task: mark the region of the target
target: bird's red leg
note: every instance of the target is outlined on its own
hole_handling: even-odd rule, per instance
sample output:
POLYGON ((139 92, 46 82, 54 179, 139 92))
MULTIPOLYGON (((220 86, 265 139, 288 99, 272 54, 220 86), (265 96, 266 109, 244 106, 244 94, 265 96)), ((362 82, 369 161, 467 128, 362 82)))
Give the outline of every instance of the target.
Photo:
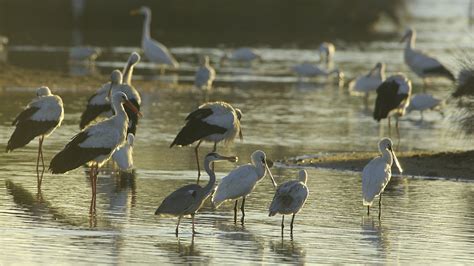
POLYGON ((199 184, 200 177, 201 175, 200 171, 200 167, 199 158, 198 149, 202 141, 201 139, 196 146, 195 149, 196 163, 197 161, 198 175, 197 184, 199 184))
POLYGON ((94 202, 93 209, 95 214, 96 208, 96 202, 97 190, 97 186, 98 172, 99 172, 98 168, 98 164, 95 165, 94 176, 94 202))
POLYGON ((42 148, 44 140, 44 135, 42 135, 40 139, 40 145, 39 143, 40 149, 39 147, 40 153, 40 154, 42 165, 42 170, 41 174, 39 178, 38 189, 39 190, 41 189, 42 181, 45 170, 45 166, 44 161, 43 152, 42 148))
POLYGON ((93 171, 94 165, 92 164, 90 168, 89 176, 90 180, 91 188, 91 195, 92 193, 91 197, 90 210, 89 212, 92 216, 93 210, 93 204, 94 190, 93 185, 94 187, 93 178, 93 171))
POLYGON ((41 138, 39 138, 38 152, 37 157, 36 171, 37 175, 37 186, 39 190, 40 187, 40 183, 39 166, 40 157, 41 145, 41 138))

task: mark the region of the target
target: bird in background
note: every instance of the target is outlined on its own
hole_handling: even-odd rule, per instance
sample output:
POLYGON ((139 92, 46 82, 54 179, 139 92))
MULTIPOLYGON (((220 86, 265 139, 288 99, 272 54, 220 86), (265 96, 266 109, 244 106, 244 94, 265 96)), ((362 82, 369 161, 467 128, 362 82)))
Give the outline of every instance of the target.
POLYGON ((210 61, 208 56, 204 56, 200 58, 200 62, 201 64, 197 71, 195 75, 195 86, 199 89, 203 89, 201 90, 207 91, 211 90, 213 82, 214 81, 216 77, 216 73, 214 69, 210 64, 210 61))
POLYGON ((49 169, 54 174, 62 174, 86 164, 90 165, 90 175, 92 194, 90 209, 89 213, 94 215, 96 207, 96 190, 98 170, 107 160, 109 160, 113 153, 118 147, 122 146, 125 141, 127 133, 128 117, 123 105, 125 105, 138 114, 140 113, 123 92, 115 92, 111 98, 114 115, 111 117, 95 124, 87 127, 73 137, 71 141, 59 152, 54 156, 50 163, 49 169))
POLYGON ((123 145, 116 149, 112 156, 113 161, 115 162, 121 171, 126 172, 133 170, 134 165, 133 162, 133 148, 135 137, 132 133, 128 133, 126 141, 123 145))
POLYGON ((269 208, 269 217, 273 216, 277 214, 282 214, 281 229, 282 236, 283 236, 284 224, 284 219, 285 215, 292 215, 292 218, 290 226, 291 235, 293 235, 293 227, 295 216, 302 208, 306 201, 309 194, 309 190, 306 184, 307 182, 308 175, 306 170, 303 169, 299 171, 297 179, 288 181, 278 186, 272 201, 269 208))
POLYGON ((385 79, 385 63, 378 62, 366 75, 360 76, 353 80, 349 82, 348 87, 349 92, 353 95, 357 95, 361 94, 364 95, 364 101, 366 106, 368 105, 368 101, 369 93, 376 90, 382 83, 385 79))
POLYGON ((246 47, 242 47, 229 52, 231 53, 226 53, 222 56, 220 61, 220 65, 222 65, 227 61, 231 61, 241 63, 245 63, 250 64, 255 61, 263 62, 262 57, 258 51, 252 48, 246 47))
POLYGON ((150 8, 146 6, 143 6, 138 9, 132 10, 130 14, 133 15, 142 15, 145 17, 143 27, 142 40, 141 45, 146 58, 151 62, 160 65, 161 71, 164 74, 164 67, 179 68, 179 64, 165 45, 151 38, 150 30, 151 18, 152 14, 150 8))
POLYGON ((207 102, 198 107, 185 118, 186 123, 177 135, 171 144, 170 148, 174 146, 187 146, 192 144, 198 140, 198 144, 194 147, 198 172, 198 176, 197 183, 199 183, 201 173, 200 172, 199 155, 198 151, 200 144, 204 141, 213 142, 214 144, 213 152, 217 151, 217 143, 224 141, 225 142, 232 142, 239 134, 240 139, 243 140, 243 135, 240 123, 242 116, 242 111, 225 102, 207 102))
POLYGON ((438 109, 440 113, 444 116, 443 112, 440 109, 444 102, 441 99, 437 98, 430 94, 424 93, 418 93, 420 94, 415 94, 411 96, 410 102, 407 108, 407 113, 409 113, 413 111, 420 111, 421 120, 422 122, 424 118, 423 116, 423 112, 427 110, 431 110, 438 109))
POLYGON ((450 70, 449 70, 436 59, 432 56, 422 51, 415 48, 416 36, 416 32, 414 28, 408 28, 400 42, 407 42, 404 51, 404 61, 413 72, 418 76, 423 79, 423 90, 426 90, 427 84, 427 79, 434 77, 443 77, 455 82, 455 77, 450 70))
POLYGON ((213 152, 208 154, 207 154, 204 160, 204 168, 209 176, 209 182, 203 187, 197 184, 191 184, 182 187, 173 192, 165 198, 155 212, 155 215, 166 216, 178 216, 178 220, 175 231, 176 236, 178 236, 180 222, 183 216, 188 216, 189 214, 192 218, 192 231, 193 235, 196 233, 195 228, 195 223, 194 218, 196 213, 202 206, 204 202, 212 193, 216 181, 216 177, 214 172, 211 168, 210 164, 214 162, 222 161, 237 162, 238 158, 234 156, 223 156, 213 152))
POLYGON ((363 168, 362 175, 362 187, 363 205, 367 207, 367 215, 370 215, 370 209, 376 196, 379 196, 379 219, 381 218, 382 206, 382 194, 386 186, 390 181, 392 174, 391 170, 393 162, 401 174, 403 171, 393 149, 393 144, 390 138, 382 138, 378 144, 378 148, 381 155, 373 159, 363 168))
POLYGON ((132 85, 132 80, 134 68, 137 65, 141 58, 139 54, 135 52, 132 52, 129 57, 125 66, 122 72, 123 74, 123 78, 122 83, 129 85, 132 85))
POLYGON ((257 150, 251 154, 251 163, 239 166, 239 167, 231 171, 228 175, 224 177, 218 185, 216 190, 211 199, 213 206, 217 208, 226 201, 235 200, 234 211, 234 223, 237 223, 237 214, 238 200, 242 198, 241 209, 242 214, 241 223, 244 224, 245 212, 245 202, 246 198, 255 188, 258 182, 263 179, 266 175, 268 173, 274 187, 278 186, 277 185, 269 168, 270 163, 263 151, 257 150))
POLYGON ((396 130, 398 139, 400 138, 399 127, 399 117, 404 115, 409 104, 412 89, 411 82, 404 74, 398 73, 387 78, 376 90, 377 94, 373 115, 374 119, 379 122, 383 119, 388 118, 388 123, 389 137, 391 134, 391 126, 390 117, 393 116, 396 118, 396 130))
POLYGON ((319 49, 320 58, 320 62, 324 62, 328 67, 333 63, 333 59, 335 54, 336 49, 334 44, 330 42, 324 42, 320 44, 319 49))
POLYGON ((11 124, 16 127, 7 144, 6 152, 9 152, 27 145, 32 140, 37 137, 39 137, 39 142, 36 166, 37 178, 37 187, 39 191, 41 188, 43 175, 45 170, 43 151, 43 145, 44 139, 50 135, 53 131, 61 125, 64 115, 63 101, 59 96, 52 94, 49 88, 44 85, 36 90, 36 98, 31 101, 17 116, 11 124), (40 159, 42 164, 42 169, 40 173, 39 167, 40 159))

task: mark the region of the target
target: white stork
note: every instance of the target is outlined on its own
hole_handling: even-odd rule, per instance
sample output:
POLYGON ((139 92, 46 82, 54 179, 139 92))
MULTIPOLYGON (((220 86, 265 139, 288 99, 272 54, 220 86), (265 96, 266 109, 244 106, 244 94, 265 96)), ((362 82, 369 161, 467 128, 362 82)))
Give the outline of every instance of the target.
POLYGON ((127 138, 126 142, 113 153, 112 158, 118 166, 121 171, 130 171, 134 168, 133 161, 133 148, 135 136, 132 134, 130 132, 127 136, 127 138))
POLYGON ((354 81, 349 82, 348 87, 350 93, 354 95, 364 94, 367 103, 369 93, 376 90, 385 79, 385 64, 380 62, 375 65, 375 67, 370 70, 368 74, 357 77, 354 81))
POLYGON ((389 182, 391 178, 391 170, 393 161, 401 174, 403 171, 393 150, 393 144, 390 138, 384 138, 378 142, 378 146, 381 156, 372 159, 364 168, 362 172, 362 183, 363 205, 367 207, 367 214, 370 215, 370 207, 372 204, 375 197, 379 195, 379 220, 381 216, 381 206, 382 194, 386 186, 389 182))
POLYGON ((242 114, 241 110, 232 106, 225 102, 207 102, 198 107, 198 109, 190 113, 186 118, 186 124, 177 135, 171 144, 170 148, 175 145, 180 146, 186 146, 198 141, 198 143, 195 148, 195 152, 198 171, 198 177, 197 181, 199 184, 200 172, 198 149, 202 141, 214 142, 214 147, 213 151, 215 152, 217 143, 222 141, 229 142, 234 140, 238 134, 242 141, 243 136, 240 121, 242 114))
POLYGON ((11 124, 16 127, 7 144, 6 151, 9 152, 26 145, 35 138, 39 136, 39 143, 36 167, 37 175, 37 186, 40 190, 42 182, 42 178, 45 170, 42 147, 44 138, 50 135, 56 128, 60 126, 64 116, 64 111, 62 99, 58 95, 53 95, 48 87, 43 86, 37 89, 36 93, 37 97, 28 104, 25 108, 15 119, 11 124), (42 173, 39 172, 39 165, 40 157, 42 164, 42 173))
POLYGON ((208 56, 205 56, 201 58, 201 65, 198 69, 195 75, 195 86, 200 89, 202 89, 206 91, 208 91, 212 88, 212 84, 215 79, 216 75, 214 68, 210 65, 209 58, 208 56))
POLYGON ((401 42, 406 41, 406 46, 404 52, 404 58, 405 62, 413 72, 415 72, 419 77, 423 79, 424 89, 426 88, 426 79, 432 77, 443 77, 448 79, 454 82, 456 77, 444 66, 436 59, 430 55, 422 51, 415 49, 416 33, 415 29, 409 28, 406 32, 404 36, 401 40, 401 42))
POLYGON ((278 186, 273 199, 270 205, 269 210, 269 217, 273 216, 278 213, 282 214, 281 231, 283 236, 284 222, 284 216, 292 214, 292 218, 290 227, 291 231, 291 235, 293 235, 293 227, 295 215, 301 210, 309 194, 309 190, 306 184, 308 175, 306 170, 299 170, 299 175, 297 180, 288 181, 278 186))
POLYGON ((263 151, 257 150, 251 154, 251 163, 244 165, 242 165, 232 171, 226 176, 222 180, 218 185, 216 191, 213 195, 211 200, 214 207, 218 208, 224 201, 235 200, 234 211, 234 223, 236 223, 237 217, 237 211, 238 199, 242 197, 241 212, 242 212, 241 223, 244 224, 245 211, 244 209, 246 196, 250 194, 254 189, 259 181, 265 177, 268 171, 268 173, 275 188, 277 186, 269 167, 269 160, 267 160, 266 155, 263 151))
POLYGON ((242 47, 232 51, 231 53, 227 54, 227 53, 221 58, 221 62, 220 63, 222 64, 227 60, 244 63, 250 63, 256 60, 258 61, 262 61, 262 58, 258 51, 252 48, 246 47, 242 47))
POLYGON ((436 108, 442 104, 443 102, 442 100, 437 98, 430 94, 425 93, 421 93, 419 94, 415 94, 411 96, 410 102, 407 108, 407 112, 416 111, 414 110, 419 111, 421 116, 421 120, 423 120, 423 111, 431 109, 432 110, 436 108))
POLYGON ((112 97, 112 105, 115 115, 107 119, 90 126, 86 128, 76 135, 72 139, 60 152, 55 155, 51 161, 49 168, 53 174, 63 173, 77 168, 85 164, 90 165, 90 176, 91 180, 92 196, 90 208, 90 214, 95 213, 96 199, 96 189, 98 170, 112 155, 113 152, 124 143, 127 132, 128 117, 123 104, 138 114, 140 113, 123 92, 115 92, 112 97))
POLYGON ((398 73, 387 78, 376 90, 377 94, 373 116, 375 120, 380 121, 381 119, 388 118, 389 135, 391 132, 391 128, 390 117, 395 115, 396 121, 396 128, 398 137, 400 136, 398 123, 399 117, 404 115, 407 107, 409 105, 409 101, 412 89, 411 82, 404 74, 398 73))
MULTIPOLYGON (((143 26, 142 43, 142 48, 147 59, 152 62, 162 66, 170 66, 174 68, 178 68, 179 64, 173 56, 166 46, 155 40, 151 38, 150 34, 151 12, 150 8, 146 6, 143 6, 138 9, 131 11, 131 15, 144 15, 145 17, 143 26)), ((161 71, 164 71, 163 67, 161 71)))

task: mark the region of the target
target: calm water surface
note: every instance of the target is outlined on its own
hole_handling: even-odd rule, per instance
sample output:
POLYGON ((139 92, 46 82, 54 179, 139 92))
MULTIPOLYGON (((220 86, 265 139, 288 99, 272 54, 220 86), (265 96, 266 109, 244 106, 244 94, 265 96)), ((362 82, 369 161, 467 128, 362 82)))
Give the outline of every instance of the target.
MULTIPOLYGON (((143 118, 140 122, 135 149, 136 173, 132 176, 120 176, 104 172, 99 176, 97 218, 91 221, 88 216, 90 189, 85 169, 78 169, 64 175, 45 174, 42 192, 37 194, 34 166, 37 141, 10 154, 0 153, 0 226, 1 264, 34 263, 224 263, 284 263, 293 264, 316 263, 446 263, 451 262, 472 263, 474 254, 474 182, 431 181, 407 178, 392 180, 384 195, 384 210, 382 220, 378 222, 376 209, 368 218, 361 203, 361 179, 359 173, 308 169, 310 196, 303 211, 296 216, 294 238, 280 236, 280 217, 266 217, 267 209, 273 195, 270 181, 264 178, 246 203, 246 226, 233 224, 233 203, 225 204, 220 210, 212 210, 207 203, 197 216, 197 235, 192 239, 190 218, 183 220, 179 239, 174 236, 175 219, 154 217, 153 212, 166 195, 183 185, 193 183, 196 177, 194 156, 191 148, 168 148, 187 114, 201 103, 201 96, 190 89, 177 90, 161 86, 155 90, 143 91, 143 118)), ((370 111, 363 107, 362 99, 348 95, 330 81, 300 82, 287 71, 289 66, 307 59, 318 59, 312 50, 280 49, 261 49, 266 62, 253 68, 229 66, 219 68, 217 87, 209 99, 229 101, 243 110, 244 141, 217 149, 223 154, 240 156, 239 164, 248 162, 250 153, 261 148, 273 159, 330 152, 373 151, 379 138, 388 134, 384 122, 381 128, 370 118, 370 111)), ((457 6, 452 6, 450 1, 438 1, 436 6, 429 1, 417 1, 408 7, 426 11, 414 19, 413 24, 419 31, 418 46, 429 50, 454 69, 459 48, 472 51, 472 36, 464 18, 466 1, 456 1, 457 6)), ((426 112, 424 122, 420 124, 418 114, 410 114, 401 123, 402 141, 399 150, 465 150, 474 148, 474 143, 465 138, 456 130, 451 117, 453 109, 448 103, 444 118, 437 112, 426 112)), ((388 63, 388 73, 407 69, 402 64, 401 45, 395 41, 339 45, 335 63, 350 77, 368 70, 380 59, 388 63)), ((49 85, 64 98, 66 115, 63 126, 44 142, 46 162, 78 131, 78 120, 90 93, 49 85)), ((32 97, 31 90, 7 88, 0 90, 0 149, 4 149, 12 130, 10 123, 14 117, 32 97)), ((216 48, 179 47, 173 49, 183 61, 184 71, 175 76, 167 75, 167 79, 176 78, 185 83, 191 81, 198 54, 205 52, 218 57, 223 51, 216 48)), ((277 168, 272 170, 279 183, 296 177, 298 169, 277 168)), ((97 67, 104 72, 124 64, 111 56, 109 60, 99 61, 97 67)), ((451 85, 441 81, 433 86, 432 92, 441 98, 450 93, 451 85)), ((230 163, 221 163, 216 167, 218 180, 236 166, 230 163)), ((150 79, 148 64, 138 66, 137 78, 150 79)), ((124 55, 133 48, 113 48, 124 55)), ((412 76, 417 90, 421 87, 421 81, 412 76)), ((211 145, 203 145, 202 154, 211 149, 211 145)))

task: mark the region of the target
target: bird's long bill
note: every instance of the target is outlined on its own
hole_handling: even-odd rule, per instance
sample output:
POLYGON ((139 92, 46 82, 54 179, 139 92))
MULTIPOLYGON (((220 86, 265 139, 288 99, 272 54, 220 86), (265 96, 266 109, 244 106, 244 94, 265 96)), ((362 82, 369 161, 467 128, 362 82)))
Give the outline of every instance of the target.
POLYGON ((394 151, 392 149, 391 152, 393 157, 393 161, 394 159, 395 164, 401 174, 403 171, 403 170, 396 156, 394 151))
POLYGON ((369 73, 368 76, 370 76, 377 70, 378 66, 376 66, 372 68, 369 73))
POLYGON ((143 116, 141 112, 128 100, 127 99, 124 103, 124 105, 128 107, 129 109, 140 117, 142 117, 143 116))
POLYGON ((111 81, 107 96, 108 100, 111 101, 111 97, 113 84, 111 81))
POLYGON ((402 43, 408 38, 409 34, 408 32, 407 34, 406 34, 401 38, 400 43, 402 43))
POLYGON ((267 170, 271 180, 274 187, 275 188, 277 187, 277 183, 276 183, 272 174, 267 164, 265 162, 265 166, 267 170))
POLYGON ((222 158, 229 161, 234 163, 238 161, 238 157, 236 156, 222 156, 222 158))
POLYGON ((133 10, 131 10, 130 13, 130 15, 134 16, 139 14, 139 10, 137 9, 133 10))

